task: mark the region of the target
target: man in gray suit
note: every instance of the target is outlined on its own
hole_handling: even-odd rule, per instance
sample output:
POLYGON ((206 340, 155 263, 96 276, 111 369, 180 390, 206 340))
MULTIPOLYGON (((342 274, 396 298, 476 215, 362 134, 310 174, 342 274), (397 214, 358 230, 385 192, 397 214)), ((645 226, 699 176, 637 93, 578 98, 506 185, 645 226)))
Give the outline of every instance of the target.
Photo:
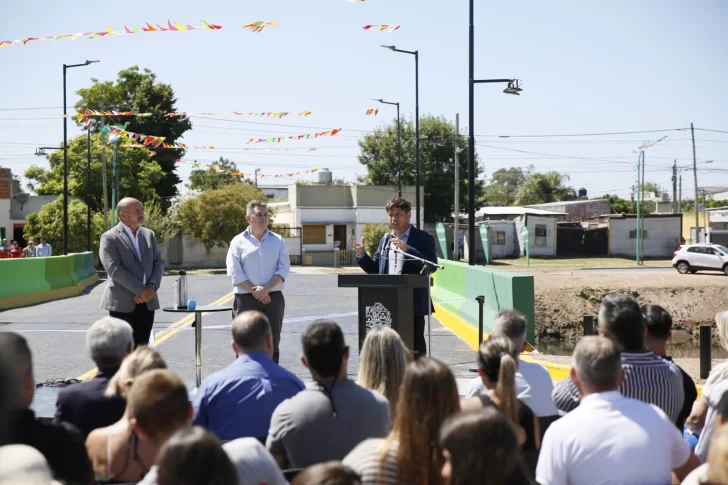
POLYGON ((157 292, 164 272, 164 265, 155 235, 151 230, 142 227, 144 222, 144 212, 142 204, 134 198, 124 198, 117 204, 117 212, 120 223, 102 235, 100 243, 100 259, 108 276, 100 307, 109 310, 110 316, 124 320, 132 326, 135 346, 148 344, 154 321, 155 310, 160 308, 157 292))

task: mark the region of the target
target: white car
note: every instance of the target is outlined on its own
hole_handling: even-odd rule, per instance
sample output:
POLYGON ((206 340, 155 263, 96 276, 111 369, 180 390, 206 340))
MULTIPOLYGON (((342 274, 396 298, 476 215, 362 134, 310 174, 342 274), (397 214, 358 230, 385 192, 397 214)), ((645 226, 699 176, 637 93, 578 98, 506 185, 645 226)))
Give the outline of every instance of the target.
POLYGON ((712 244, 692 244, 682 246, 673 254, 672 264, 680 274, 684 274, 693 273, 704 270, 713 271, 720 271, 728 275, 728 248, 720 245, 712 244))

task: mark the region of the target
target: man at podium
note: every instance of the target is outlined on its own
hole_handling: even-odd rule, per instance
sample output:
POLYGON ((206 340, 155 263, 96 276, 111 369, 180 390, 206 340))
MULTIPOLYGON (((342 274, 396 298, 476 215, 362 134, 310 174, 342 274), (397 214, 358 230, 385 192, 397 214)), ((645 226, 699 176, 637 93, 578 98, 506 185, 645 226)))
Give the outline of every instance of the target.
MULTIPOLYGON (((373 258, 366 253, 364 236, 359 243, 352 237, 348 238, 357 253, 356 262, 367 274, 420 274, 424 263, 407 257, 409 255, 437 263, 435 241, 432 235, 411 225, 411 203, 403 198, 395 197, 387 202, 386 207, 391 231, 382 237, 373 258)), ((414 351, 416 356, 427 355, 426 343, 424 335, 425 319, 432 307, 432 303, 428 298, 427 288, 415 288, 414 293, 414 351)), ((437 270, 433 265, 431 271, 437 270)))

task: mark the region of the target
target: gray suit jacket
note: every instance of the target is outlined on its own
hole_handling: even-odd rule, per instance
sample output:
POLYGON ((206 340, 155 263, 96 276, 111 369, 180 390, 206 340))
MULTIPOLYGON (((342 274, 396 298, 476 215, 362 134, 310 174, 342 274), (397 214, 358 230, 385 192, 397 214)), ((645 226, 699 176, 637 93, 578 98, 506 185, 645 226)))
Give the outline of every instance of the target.
MULTIPOLYGON (((104 233, 101 237, 99 254, 102 264, 108 275, 107 283, 102 296, 101 307, 110 311, 115 311, 127 313, 134 311, 136 305, 133 298, 140 295, 144 288, 143 278, 145 275, 147 283, 152 282, 159 289, 164 270, 164 265, 155 235, 151 230, 142 227, 137 230, 141 233, 139 239, 139 247, 142 258, 140 262, 132 241, 124 229, 123 224, 119 222, 117 226, 104 233)), ((156 310, 160 308, 157 295, 146 303, 149 310, 156 310)))

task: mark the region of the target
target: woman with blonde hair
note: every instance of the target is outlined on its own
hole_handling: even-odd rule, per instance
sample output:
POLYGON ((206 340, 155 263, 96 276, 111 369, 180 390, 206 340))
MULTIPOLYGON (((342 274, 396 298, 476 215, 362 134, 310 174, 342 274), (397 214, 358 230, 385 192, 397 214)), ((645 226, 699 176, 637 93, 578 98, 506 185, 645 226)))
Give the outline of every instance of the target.
POLYGON ((361 443, 344 458, 343 462, 361 476, 363 485, 398 485, 403 483, 422 485, 439 485, 444 483, 440 474, 443 464, 443 455, 438 439, 440 427, 446 419, 459 411, 460 407, 457 385, 454 377, 446 365, 433 358, 422 357, 407 366, 397 406, 396 415, 392 429, 388 437, 384 439, 370 439, 361 443))
MULTIPOLYGON (((97 429, 90 433, 86 441, 86 449, 98 482, 135 482, 142 479, 154 463, 155 459, 145 442, 140 441, 129 422, 127 409, 121 419, 111 426, 97 429)), ((125 399, 134 382, 141 374, 154 369, 167 369, 166 363, 158 352, 146 346, 140 346, 125 358, 118 371, 109 382, 105 395, 118 395, 125 399)))
POLYGON ((518 370, 518 357, 517 350, 509 339, 502 337, 497 337, 482 342, 478 354, 478 373, 482 380, 486 390, 483 395, 470 398, 462 401, 461 406, 463 410, 474 410, 489 407, 499 408, 513 424, 519 432, 519 441, 523 451, 532 451, 540 449, 540 428, 538 419, 529 407, 518 399, 516 388, 516 374, 518 370))
POLYGON ((385 327, 372 330, 366 335, 359 358, 359 370, 357 382, 361 387, 379 392, 389 400, 392 419, 394 420, 398 400, 408 358, 406 347, 397 332, 390 328, 385 327))

